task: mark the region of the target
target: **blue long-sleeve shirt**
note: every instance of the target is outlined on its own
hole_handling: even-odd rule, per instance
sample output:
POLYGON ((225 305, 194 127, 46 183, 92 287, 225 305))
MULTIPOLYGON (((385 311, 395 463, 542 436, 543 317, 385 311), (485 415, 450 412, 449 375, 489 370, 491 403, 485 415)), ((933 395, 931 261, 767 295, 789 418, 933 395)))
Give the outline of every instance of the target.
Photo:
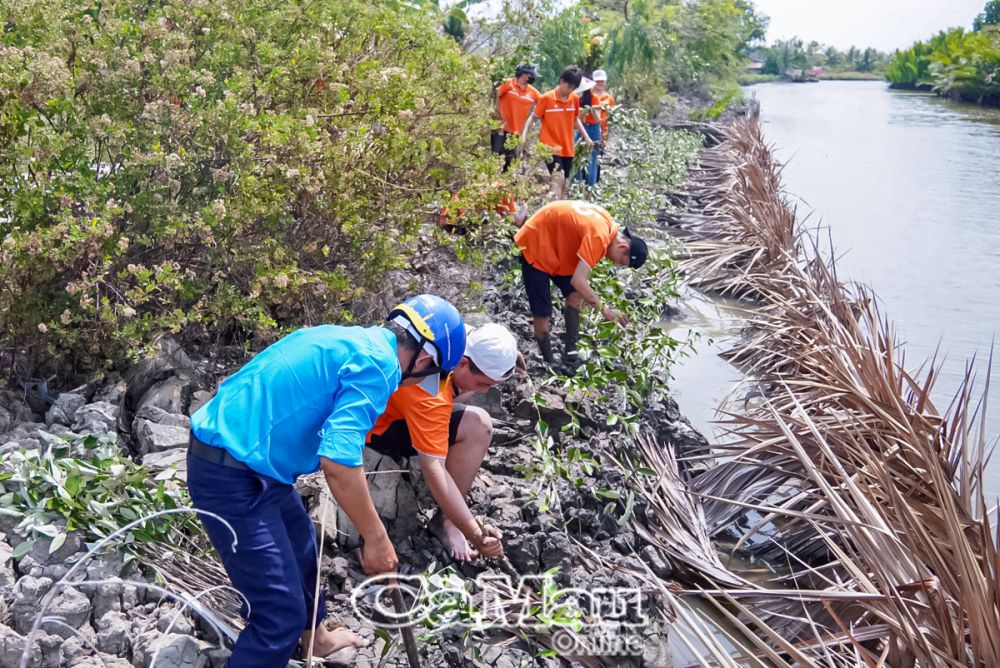
POLYGON ((206 444, 221 447, 255 471, 290 484, 300 475, 317 471, 320 456, 347 466, 361 466, 365 437, 401 380, 395 335, 382 327, 346 327, 327 325, 297 330, 265 349, 220 385, 217 394, 191 417, 193 435, 206 444))

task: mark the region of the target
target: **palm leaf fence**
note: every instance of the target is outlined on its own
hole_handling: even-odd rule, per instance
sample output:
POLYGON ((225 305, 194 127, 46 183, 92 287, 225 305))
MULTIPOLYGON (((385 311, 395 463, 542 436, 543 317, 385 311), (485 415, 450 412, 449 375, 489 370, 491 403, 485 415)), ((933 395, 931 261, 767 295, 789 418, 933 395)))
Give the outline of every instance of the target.
POLYGON ((919 372, 908 372, 900 346, 867 287, 840 283, 831 256, 797 228, 795 209, 781 191, 780 173, 754 119, 733 124, 724 143, 705 152, 684 193, 689 208, 669 220, 690 242, 683 268, 701 290, 752 300, 756 308, 741 342, 728 351, 728 358, 747 375, 739 402, 731 400, 725 413, 728 441, 684 456, 714 459, 714 467, 683 479, 667 447, 639 437, 636 449, 618 461, 623 468, 657 473, 631 476, 650 510, 638 532, 670 558, 694 594, 712 601, 720 616, 744 635, 745 655, 731 659, 740 665, 759 660, 769 665, 1000 666, 999 530, 981 486, 987 454, 983 414, 988 388, 976 399, 973 364, 952 403, 942 412, 930 398, 940 365, 933 359, 919 372), (766 588, 746 582, 726 567, 712 548, 711 537, 738 530, 738 549, 785 572, 766 588))

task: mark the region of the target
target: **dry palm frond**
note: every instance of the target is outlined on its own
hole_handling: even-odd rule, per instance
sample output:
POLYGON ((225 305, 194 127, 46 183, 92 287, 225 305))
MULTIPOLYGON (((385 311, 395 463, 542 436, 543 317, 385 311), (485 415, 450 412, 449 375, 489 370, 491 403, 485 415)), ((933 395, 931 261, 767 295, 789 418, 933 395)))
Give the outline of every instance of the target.
POLYGON ((660 550, 673 564, 686 566, 689 574, 707 578, 711 583, 737 588, 752 586, 745 580, 735 575, 723 565, 708 534, 700 505, 693 499, 680 475, 672 449, 661 446, 646 435, 640 434, 637 438, 639 460, 644 468, 651 469, 656 475, 641 475, 637 464, 623 459, 615 461, 619 467, 632 473, 636 490, 645 500, 651 513, 647 512, 647 522, 637 524, 636 529, 640 536, 660 550))
MULTIPOLYGON (((930 397, 939 368, 933 359, 920 374, 908 372, 893 330, 880 313, 870 289, 840 283, 832 259, 795 231, 795 211, 781 193, 779 173, 755 123, 742 123, 730 130, 730 141, 708 151, 690 189, 689 201, 700 207, 697 214, 678 216, 673 222, 696 240, 684 265, 699 287, 755 300, 758 307, 741 342, 727 356, 749 376, 751 400, 729 405, 724 422, 734 439, 696 456, 715 455, 718 464, 689 482, 702 500, 710 536, 724 529, 749 506, 758 514, 743 532, 739 547, 772 563, 788 562, 791 572, 783 585, 848 593, 844 600, 823 599, 821 610, 809 609, 809 618, 822 621, 813 637, 835 641, 865 665, 1000 666, 1000 606, 998 530, 991 522, 981 484, 986 456, 982 401, 973 400, 974 375, 971 366, 953 404, 941 413, 930 397)), ((728 593, 749 612, 762 609, 743 594, 728 593)))

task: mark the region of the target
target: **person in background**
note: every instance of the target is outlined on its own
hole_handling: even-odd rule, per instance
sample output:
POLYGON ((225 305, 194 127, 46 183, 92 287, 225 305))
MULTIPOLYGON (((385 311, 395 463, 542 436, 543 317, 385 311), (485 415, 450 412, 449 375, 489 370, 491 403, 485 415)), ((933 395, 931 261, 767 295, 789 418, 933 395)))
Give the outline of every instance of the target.
POLYGON ((591 152, 589 161, 586 170, 586 182, 588 187, 592 189, 600 180, 600 159, 607 141, 608 125, 608 110, 615 106, 615 99, 606 91, 607 73, 603 70, 595 70, 592 76, 594 85, 590 92, 590 105, 584 104, 585 111, 583 122, 584 127, 590 137, 596 144, 591 152))
POLYGON ((504 155, 503 173, 508 170, 516 154, 516 147, 507 148, 507 140, 509 136, 521 137, 532 108, 538 101, 540 94, 533 84, 537 76, 536 66, 531 64, 522 64, 517 67, 513 78, 503 82, 497 89, 497 109, 504 127, 493 136, 493 151, 504 155))
POLYGON ((431 295, 419 295, 391 310, 388 321, 381 327, 347 327, 326 325, 301 329, 278 340, 221 383, 215 396, 192 415, 187 468, 188 489, 195 508, 214 515, 198 514, 234 587, 246 598, 242 613, 247 621, 226 665, 232 668, 272 668, 286 665, 300 642, 321 658, 345 647, 363 645, 361 637, 346 628, 328 629, 324 623, 325 605, 322 590, 317 601, 317 534, 294 484, 298 477, 321 469, 332 494, 365 540, 360 562, 367 575, 396 571, 397 555, 370 497, 363 467, 365 437, 397 388, 423 382, 436 384, 440 373, 451 373, 466 347, 465 329, 458 311, 449 302, 431 295))
POLYGON ((399 388, 390 398, 385 413, 379 417, 367 438, 367 445, 380 453, 397 458, 417 456, 425 482, 442 511, 442 523, 436 527, 451 556, 460 561, 470 560, 481 554, 487 557, 498 557, 503 551, 498 530, 490 527, 482 528, 471 513, 465 500, 492 440, 492 419, 485 410, 461 403, 476 392, 485 392, 492 386, 509 378, 523 365, 514 335, 502 325, 490 323, 469 331, 464 355, 460 352, 453 372, 436 387, 423 385, 399 388))
POLYGON ((582 72, 578 66, 569 66, 561 73, 558 85, 552 90, 541 96, 529 118, 522 134, 523 143, 535 118, 540 120, 539 142, 553 150, 552 160, 547 164, 550 174, 557 172, 554 188, 555 199, 565 199, 575 153, 574 142, 574 130, 578 130, 587 143, 593 145, 579 117, 580 106, 579 97, 573 92, 581 84, 582 72))
POLYGON ((603 207, 583 201, 564 200, 548 203, 533 214, 515 236, 515 242, 521 250, 522 277, 533 318, 534 337, 546 362, 553 365, 554 361, 549 333, 552 310, 551 283, 555 283, 565 298, 564 318, 566 323, 563 361, 574 372, 579 363, 575 351, 579 336, 580 308, 585 301, 609 320, 624 324, 628 320, 624 314, 604 306, 601 299, 589 285, 588 275, 601 259, 607 258, 616 265, 637 269, 643 265, 647 257, 647 247, 645 242, 617 224, 603 207))
MULTIPOLYGON (((455 204, 460 201, 460 193, 454 193, 451 198, 451 204, 442 205, 438 210, 437 222, 439 226, 455 234, 465 234, 472 227, 486 223, 490 216, 486 211, 476 211, 477 215, 469 217, 467 210, 455 204), (454 212, 452 210, 452 205, 456 205, 454 212)), ((523 205, 519 206, 511 193, 507 192, 501 198, 492 211, 504 217, 509 216, 514 224, 519 227, 527 217, 527 208, 523 205)), ((502 192, 505 184, 501 182, 490 185, 496 190, 502 192)))

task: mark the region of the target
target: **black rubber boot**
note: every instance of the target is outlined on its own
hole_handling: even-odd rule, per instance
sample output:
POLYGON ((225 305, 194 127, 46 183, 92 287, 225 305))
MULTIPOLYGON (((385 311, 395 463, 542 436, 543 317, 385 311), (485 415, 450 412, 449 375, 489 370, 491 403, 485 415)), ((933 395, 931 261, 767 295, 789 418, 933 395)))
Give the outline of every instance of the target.
POLYGON ((544 337, 535 339, 538 344, 543 359, 546 363, 551 365, 555 363, 554 355, 552 351, 551 338, 547 333, 544 337))
POLYGON ((570 369, 574 371, 582 362, 575 353, 579 339, 580 323, 580 310, 572 307, 566 306, 564 310, 565 329, 563 363, 570 369))

